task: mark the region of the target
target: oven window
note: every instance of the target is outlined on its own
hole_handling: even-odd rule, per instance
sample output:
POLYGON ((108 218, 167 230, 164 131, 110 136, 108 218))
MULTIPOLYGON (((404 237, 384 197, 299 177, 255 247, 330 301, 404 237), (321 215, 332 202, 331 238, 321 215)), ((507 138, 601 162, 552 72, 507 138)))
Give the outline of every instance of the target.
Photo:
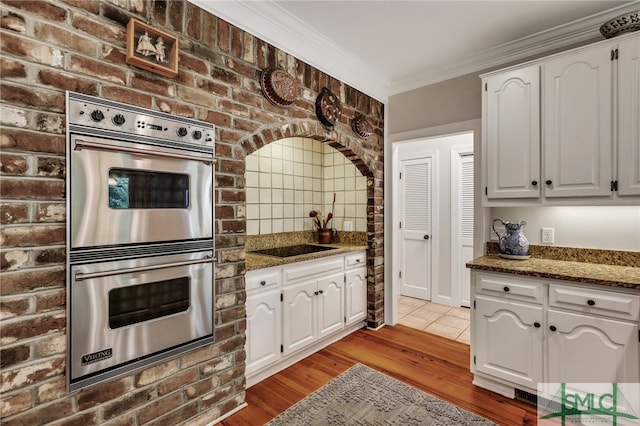
POLYGON ((121 169, 110 169, 108 182, 109 188, 109 207, 115 209, 174 208, 187 208, 189 204, 189 175, 181 174, 121 169))
POLYGON ((114 329, 166 316, 185 311, 189 308, 189 299, 190 280, 187 276, 174 279, 126 287, 113 290, 109 292, 109 327, 114 329))

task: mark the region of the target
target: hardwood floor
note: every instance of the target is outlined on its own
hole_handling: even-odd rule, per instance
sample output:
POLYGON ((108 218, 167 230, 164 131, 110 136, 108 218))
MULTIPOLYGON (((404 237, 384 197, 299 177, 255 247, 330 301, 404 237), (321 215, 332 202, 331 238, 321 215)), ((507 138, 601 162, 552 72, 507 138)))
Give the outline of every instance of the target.
POLYGON ((248 389, 246 399, 248 406, 220 423, 225 426, 250 425, 262 425, 355 364, 361 363, 451 403, 480 415, 500 425, 536 425, 536 407, 510 399, 472 385, 472 376, 469 370, 469 345, 397 324, 393 327, 387 326, 377 331, 362 329, 327 347, 275 375, 270 377, 248 389))

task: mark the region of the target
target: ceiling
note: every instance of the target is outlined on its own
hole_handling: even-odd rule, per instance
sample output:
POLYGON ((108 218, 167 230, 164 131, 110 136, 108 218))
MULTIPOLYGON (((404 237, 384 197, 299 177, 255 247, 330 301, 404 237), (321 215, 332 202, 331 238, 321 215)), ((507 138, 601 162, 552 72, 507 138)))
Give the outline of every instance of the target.
POLYGON ((600 37, 598 29, 602 23, 621 14, 640 8, 640 1, 526 1, 522 0, 500 1, 440 1, 418 0, 408 1, 390 0, 384 1, 300 0, 290 1, 268 0, 189 0, 236 26, 262 39, 371 96, 385 102, 390 96, 458 76, 482 70, 600 37))

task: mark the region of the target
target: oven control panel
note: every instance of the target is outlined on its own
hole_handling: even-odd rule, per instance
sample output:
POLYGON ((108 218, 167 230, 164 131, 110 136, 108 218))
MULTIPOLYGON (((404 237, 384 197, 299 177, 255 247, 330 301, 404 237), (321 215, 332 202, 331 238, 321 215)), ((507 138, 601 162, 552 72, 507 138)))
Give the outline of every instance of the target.
POLYGON ((69 124, 83 126, 88 128, 101 129, 128 134, 144 136, 179 142, 213 146, 214 142, 214 126, 209 123, 188 118, 180 117, 152 110, 101 99, 83 95, 73 94, 68 103, 67 120, 69 124))

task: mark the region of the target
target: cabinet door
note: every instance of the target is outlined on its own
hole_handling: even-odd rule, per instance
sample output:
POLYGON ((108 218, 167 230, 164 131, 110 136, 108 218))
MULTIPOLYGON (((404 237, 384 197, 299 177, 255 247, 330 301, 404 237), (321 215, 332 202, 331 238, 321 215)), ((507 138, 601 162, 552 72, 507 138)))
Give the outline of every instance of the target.
POLYGON ((619 129, 618 134, 618 195, 640 195, 640 36, 621 41, 618 47, 618 122, 619 129))
POLYGON ((611 45, 605 45, 555 58, 543 65, 543 125, 544 131, 543 154, 545 197, 611 196, 612 164, 612 104, 612 74, 611 45))
POLYGON ((280 359, 281 325, 282 312, 281 311, 280 290, 276 289, 262 292, 255 292, 247 297, 246 303, 247 315, 246 346, 246 372, 249 374, 275 362, 280 359))
POLYGON ((632 382, 636 383, 640 381, 638 340, 638 325, 633 323, 588 316, 576 313, 564 312, 549 308, 548 313, 547 347, 548 355, 546 382, 561 383, 597 383, 632 382))
POLYGON ((340 273, 327 277, 321 278, 318 282, 318 294, 316 298, 318 306, 317 311, 317 333, 318 337, 322 337, 344 328, 344 274, 340 273))
POLYGON ((304 347, 317 339, 316 323, 317 313, 317 305, 315 292, 317 291, 317 280, 305 281, 285 287, 283 290, 283 354, 288 354, 304 347))
POLYGON ((367 272, 366 268, 359 268, 357 269, 346 273, 345 306, 346 326, 365 319, 367 312, 367 272))
POLYGON ((486 118, 487 198, 492 199, 517 198, 538 198, 540 193, 540 79, 538 64, 486 78, 486 110, 484 114, 486 118))
POLYGON ((509 381, 526 387, 530 389, 536 389, 537 385, 542 379, 542 361, 543 357, 542 332, 542 307, 528 305, 517 302, 486 298, 478 295, 475 300, 475 310, 474 314, 475 330, 474 342, 476 359, 476 371, 509 381))

